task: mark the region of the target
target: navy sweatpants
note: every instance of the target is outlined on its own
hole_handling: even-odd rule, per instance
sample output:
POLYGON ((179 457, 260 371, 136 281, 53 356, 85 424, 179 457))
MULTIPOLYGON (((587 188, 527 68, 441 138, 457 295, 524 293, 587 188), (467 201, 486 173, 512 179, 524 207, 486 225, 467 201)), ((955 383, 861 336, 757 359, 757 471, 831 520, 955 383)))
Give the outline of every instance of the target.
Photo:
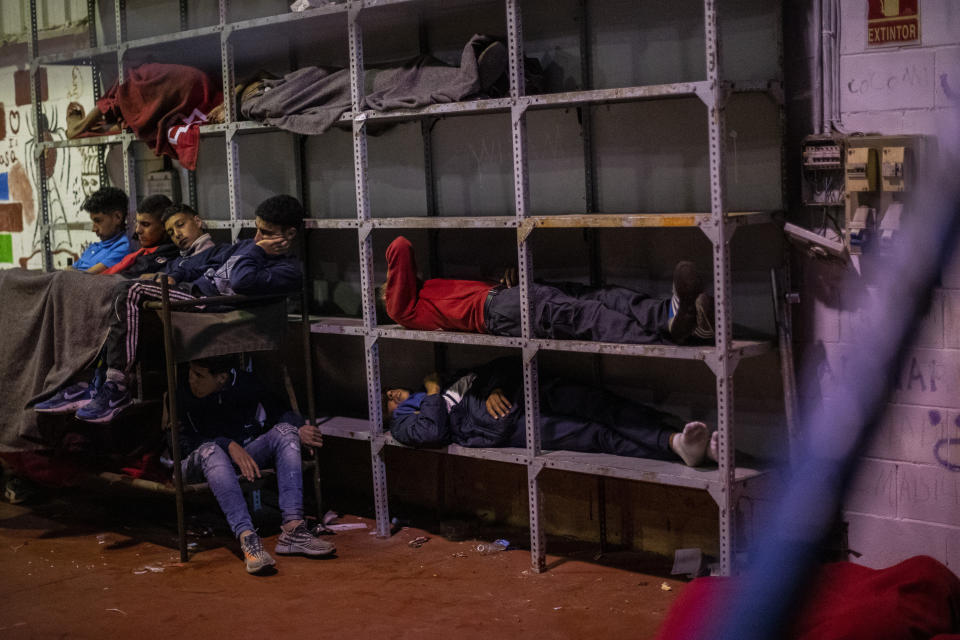
MULTIPOLYGON (((546 383, 541 392, 541 444, 544 449, 605 453, 625 456, 669 460, 680 459, 668 446, 671 435, 682 429, 684 423, 678 417, 632 402, 601 389, 566 381, 559 380, 546 383)), ((467 446, 499 446, 526 447, 522 396, 510 398, 514 408, 505 416, 496 420, 486 412, 485 398, 469 393, 454 409, 451 416, 453 442, 467 446)))
MULTIPOLYGON (((543 284, 533 283, 530 288, 534 337, 550 339, 569 339, 638 344, 660 344, 668 335, 670 299, 654 298, 646 294, 615 286, 595 288, 573 283, 543 284)), ((494 290, 484 309, 487 332, 494 335, 520 336, 520 287, 494 290)))
MULTIPOLYGON (((114 300, 114 310, 110 318, 110 328, 101 353, 107 367, 129 373, 135 361, 140 337, 140 321, 143 303, 149 300, 160 300, 162 296, 161 285, 149 281, 133 280, 118 284, 114 300)), ((170 286, 169 290, 170 300, 188 300, 197 297, 175 286, 170 286)))

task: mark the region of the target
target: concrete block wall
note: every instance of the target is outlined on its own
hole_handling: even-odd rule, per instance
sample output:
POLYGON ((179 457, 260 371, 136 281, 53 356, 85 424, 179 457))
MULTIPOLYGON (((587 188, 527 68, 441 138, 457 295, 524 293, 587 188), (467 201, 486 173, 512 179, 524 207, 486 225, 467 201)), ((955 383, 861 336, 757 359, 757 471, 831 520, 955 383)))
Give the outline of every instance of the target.
MULTIPOLYGON (((853 560, 871 567, 885 567, 917 554, 931 555, 960 575, 960 331, 960 260, 944 269, 941 287, 935 292, 931 306, 897 382, 878 435, 863 454, 861 467, 844 508, 844 518, 849 524, 849 548, 861 555, 853 560)), ((921 43, 902 47, 867 47, 867 2, 841 2, 840 100, 842 127, 849 133, 938 135, 938 124, 957 107, 960 94, 960 4, 949 0, 921 1, 921 43)), ((843 269, 832 265, 805 263, 803 269, 804 302, 797 334, 806 365, 816 365, 814 392, 826 397, 845 374, 845 347, 863 326, 862 311, 844 305, 855 296, 837 291, 843 269)), ((870 282, 878 274, 863 273, 863 292, 872 295, 870 282)))

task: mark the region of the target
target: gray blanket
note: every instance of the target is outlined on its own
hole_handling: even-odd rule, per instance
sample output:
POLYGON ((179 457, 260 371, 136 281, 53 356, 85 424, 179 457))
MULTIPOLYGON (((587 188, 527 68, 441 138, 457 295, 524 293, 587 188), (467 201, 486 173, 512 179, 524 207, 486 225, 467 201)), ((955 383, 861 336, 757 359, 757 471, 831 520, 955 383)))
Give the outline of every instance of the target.
MULTIPOLYGON (((498 77, 497 69, 485 68, 492 65, 503 71, 506 67, 505 57, 490 54, 482 73, 478 66, 478 55, 493 42, 488 36, 474 35, 462 50, 460 67, 451 67, 430 56, 420 56, 399 67, 379 69, 373 68, 365 70, 365 107, 378 111, 426 106, 432 104, 459 101, 484 89, 498 77)), ((278 79, 265 80, 260 90, 244 99, 240 110, 244 117, 300 134, 315 135, 325 132, 351 107, 351 98, 349 70, 314 67, 304 67, 278 79)))
POLYGON ((107 317, 112 307, 113 287, 123 279, 119 276, 91 275, 71 270, 49 273, 10 269, 0 271, 0 386, 0 451, 19 451, 39 448, 32 439, 38 438, 37 414, 26 407, 33 402, 50 395, 68 382, 95 359, 108 331, 107 317))

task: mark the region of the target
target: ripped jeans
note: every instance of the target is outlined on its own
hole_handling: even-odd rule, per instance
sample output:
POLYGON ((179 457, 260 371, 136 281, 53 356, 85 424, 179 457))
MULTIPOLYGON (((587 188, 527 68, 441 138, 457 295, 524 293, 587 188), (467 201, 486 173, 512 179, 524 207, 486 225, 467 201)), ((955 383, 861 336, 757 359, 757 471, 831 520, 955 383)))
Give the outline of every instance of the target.
MULTIPOLYGON (((247 444, 244 449, 254 460, 260 469, 274 467, 276 471, 279 495, 278 501, 283 523, 303 519, 300 441, 298 428, 282 422, 247 444)), ((238 470, 229 454, 214 442, 205 442, 182 460, 182 470, 185 483, 206 481, 214 494, 235 536, 246 530, 255 530, 239 483, 238 470)))

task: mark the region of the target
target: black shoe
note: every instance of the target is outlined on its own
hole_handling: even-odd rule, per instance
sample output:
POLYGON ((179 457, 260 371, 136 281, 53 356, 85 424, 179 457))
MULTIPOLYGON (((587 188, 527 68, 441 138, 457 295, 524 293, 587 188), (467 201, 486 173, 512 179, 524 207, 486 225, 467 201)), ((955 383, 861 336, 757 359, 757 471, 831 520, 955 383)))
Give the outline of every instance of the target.
POLYGON ((671 300, 670 319, 668 323, 668 328, 670 339, 677 344, 683 344, 697 328, 698 321, 697 312, 697 299, 703 292, 703 283, 694 264, 689 261, 681 261, 675 266, 673 281, 673 290, 671 300))
POLYGON ((715 312, 714 299, 712 295, 705 293, 701 293, 696 299, 696 310, 697 320, 695 329, 693 331, 693 338, 702 341, 711 342, 715 339, 714 322, 715 312))

